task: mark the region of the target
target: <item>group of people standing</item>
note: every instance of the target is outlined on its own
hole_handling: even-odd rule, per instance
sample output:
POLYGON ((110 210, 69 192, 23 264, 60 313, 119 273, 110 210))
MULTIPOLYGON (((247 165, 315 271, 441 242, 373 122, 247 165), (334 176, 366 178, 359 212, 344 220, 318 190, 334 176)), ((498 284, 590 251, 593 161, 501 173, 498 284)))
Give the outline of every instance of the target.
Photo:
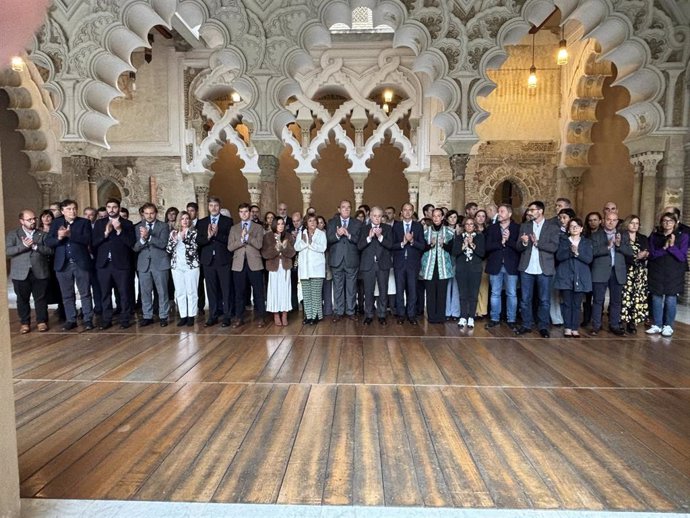
POLYGON ((639 324, 647 321, 650 301, 653 314, 648 333, 672 336, 678 294, 682 291, 690 229, 679 223, 678 209, 665 209, 658 228, 649 238, 639 232, 640 219, 633 215, 620 222, 615 203, 606 203, 603 217, 595 211, 580 220, 566 198, 556 200, 557 216, 546 220, 544 202, 530 202, 520 224, 514 221, 512 206, 506 204, 480 209, 474 202, 467 205, 463 214, 426 204, 420 220, 409 202, 399 209, 361 206, 353 218, 351 202, 343 200, 328 221, 313 210, 288 216, 287 205, 280 203, 277 214, 268 211, 262 223, 260 207, 243 203, 237 208, 238 223, 215 196, 208 199, 208 216, 198 219, 198 205, 191 201, 183 212, 170 208, 161 221, 157 206, 148 202, 139 209, 141 221, 134 225, 119 200, 110 199, 102 209, 86 208, 80 218, 76 201, 67 199, 41 214, 39 222, 31 209, 19 213, 19 228, 8 233, 6 243, 22 333, 31 331, 30 297, 34 299, 38 331, 48 331, 48 305, 57 286, 64 313, 64 331, 77 328, 76 296, 78 291, 84 331, 93 329, 98 314, 100 330, 111 328, 116 314, 121 328, 129 328, 135 307, 135 277, 138 281, 141 310, 140 326, 152 325, 155 312, 162 328, 168 325, 173 300, 181 326, 193 326, 209 300, 205 326, 242 327, 247 305, 252 302, 258 328, 266 325, 265 313, 273 313, 275 326, 288 326, 288 313, 298 308, 298 291, 303 301, 304 323, 314 325, 329 314, 335 322, 363 313, 363 325, 386 324, 389 310, 400 324, 416 324, 426 308, 428 323, 437 324, 456 318, 459 327, 473 329, 478 313, 489 313, 488 329, 498 326, 503 318, 518 336, 538 330, 542 337, 549 337, 551 324, 562 324, 566 337, 578 337, 581 325, 591 324, 592 335, 601 332, 605 297, 609 293, 608 326, 613 334, 635 333, 639 324))

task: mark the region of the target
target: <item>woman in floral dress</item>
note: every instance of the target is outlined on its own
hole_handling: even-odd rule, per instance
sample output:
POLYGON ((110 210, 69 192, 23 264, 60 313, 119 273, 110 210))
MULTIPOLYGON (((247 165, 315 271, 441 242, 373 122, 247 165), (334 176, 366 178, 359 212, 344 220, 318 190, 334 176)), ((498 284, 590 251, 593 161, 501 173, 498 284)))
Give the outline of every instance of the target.
POLYGON ((647 258, 649 254, 648 247, 648 238, 639 232, 640 220, 638 216, 632 215, 625 219, 621 227, 621 234, 629 237, 631 247, 633 251, 633 257, 626 257, 627 269, 627 276, 626 283, 623 288, 622 300, 621 321, 626 327, 628 333, 636 333, 638 323, 645 322, 648 316, 648 297, 649 293, 648 284, 647 258))

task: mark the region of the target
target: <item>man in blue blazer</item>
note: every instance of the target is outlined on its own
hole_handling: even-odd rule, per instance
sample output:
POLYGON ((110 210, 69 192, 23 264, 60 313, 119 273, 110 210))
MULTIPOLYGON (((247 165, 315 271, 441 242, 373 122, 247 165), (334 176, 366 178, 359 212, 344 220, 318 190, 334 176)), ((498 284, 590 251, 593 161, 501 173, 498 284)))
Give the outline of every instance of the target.
POLYGON ((128 328, 131 310, 130 304, 132 297, 130 290, 132 270, 132 249, 135 239, 133 224, 120 216, 120 201, 113 198, 106 201, 107 217, 96 221, 93 227, 92 248, 95 258, 97 281, 100 287, 102 314, 100 325, 101 330, 112 327, 113 308, 112 303, 112 289, 116 287, 120 295, 120 302, 121 306, 120 319, 121 328, 128 328))
POLYGON ((78 208, 76 201, 67 198, 59 204, 63 216, 54 219, 45 243, 55 250, 54 267, 63 299, 66 317, 66 321, 62 329, 68 331, 77 327, 76 293, 74 288, 75 282, 80 296, 81 307, 83 314, 83 326, 86 331, 93 329, 93 306, 90 285, 92 262, 89 252, 92 238, 92 228, 89 220, 77 216, 78 208))
MULTIPOLYGON (((196 226, 200 260, 202 271, 205 279, 209 305, 209 313, 205 326, 209 327, 217 324, 219 318, 223 316, 223 323, 229 326, 234 315, 234 287, 231 276, 231 266, 233 255, 228 249, 228 240, 233 221, 232 217, 223 216, 220 212, 221 204, 220 198, 212 196, 208 198, 208 206, 209 216, 199 220, 196 226)), ((245 308, 236 308, 243 312, 245 308)))
POLYGON ((393 264, 396 287, 396 312, 398 324, 403 324, 406 316, 411 324, 416 325, 417 281, 421 267, 421 259, 426 246, 422 224, 417 221, 413 220, 414 207, 409 203, 403 203, 401 210, 402 220, 394 222, 392 230, 392 239, 393 243, 392 252, 393 264))
POLYGON ((520 226, 512 220, 512 207, 507 204, 503 204, 498 207, 496 217, 496 223, 489 226, 486 231, 485 251, 487 255, 485 271, 490 277, 491 294, 490 299, 490 320, 486 325, 487 330, 499 325, 502 308, 501 292, 505 287, 507 308, 507 319, 508 325, 512 330, 516 330, 517 308, 518 302, 517 293, 518 269, 521 253, 518 249, 517 243, 520 231, 520 226))

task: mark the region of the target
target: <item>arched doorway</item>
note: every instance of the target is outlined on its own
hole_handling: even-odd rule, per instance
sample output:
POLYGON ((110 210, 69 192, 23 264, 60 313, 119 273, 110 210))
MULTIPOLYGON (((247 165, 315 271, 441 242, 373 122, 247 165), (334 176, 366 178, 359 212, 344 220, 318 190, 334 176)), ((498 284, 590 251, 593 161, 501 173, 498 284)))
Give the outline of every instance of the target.
POLYGON ((124 199, 123 198, 123 194, 120 189, 116 184, 109 180, 104 180, 98 188, 98 206, 101 207, 105 206, 107 200, 112 198, 120 200, 124 199))
POLYGON ((521 191, 517 185, 509 180, 505 180, 498 185, 495 190, 493 200, 496 205, 505 204, 509 204, 516 210, 522 207, 523 203, 523 196, 521 191))

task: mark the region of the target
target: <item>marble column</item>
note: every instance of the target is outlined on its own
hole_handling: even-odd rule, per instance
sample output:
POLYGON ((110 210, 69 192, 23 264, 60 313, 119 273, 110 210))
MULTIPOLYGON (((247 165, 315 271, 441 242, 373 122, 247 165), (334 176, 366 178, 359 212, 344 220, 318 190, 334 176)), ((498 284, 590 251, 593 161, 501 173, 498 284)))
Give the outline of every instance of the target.
MULTIPOLYGON (((10 517, 19 517, 20 512, 19 472, 18 467, 16 430, 10 332, 9 313, 7 296, 2 296, 0 300, 0 438, 0 466, 0 515, 10 517)), ((7 294, 7 281, 6 258, 4 254, 0 263, 0 289, 2 293, 7 294)), ((4 210, 1 181, 2 177, 0 163, 0 209, 4 210)), ((5 235, 4 219, 0 219, 0 234, 5 235)))
MULTIPOLYGON (((418 211, 419 197, 419 182, 414 183, 409 181, 408 186, 409 203, 412 204, 415 211, 418 211)), ((421 214, 417 215, 421 217, 421 214)))
POLYGON ((301 184, 301 193, 302 197, 303 205, 302 213, 305 214, 311 205, 311 196, 312 194, 311 183, 307 184, 301 184))
POLYGON ((48 208, 52 200, 51 196, 52 188, 54 182, 52 177, 46 176, 38 176, 36 179, 38 185, 41 191, 41 208, 43 209, 48 208))
POLYGON ((210 180, 213 176, 212 171, 202 171, 200 172, 195 172, 189 173, 189 177, 192 179, 196 201, 199 207, 199 213, 198 217, 202 218, 208 215, 208 200, 210 180))
POLYGON ((248 190, 250 197, 250 202, 252 205, 256 205, 260 206, 262 190, 258 183, 250 183, 248 186, 248 190))
POLYGON ((364 186, 364 179, 367 177, 364 175, 352 175, 354 182, 354 189, 355 203, 353 209, 353 214, 357 208, 363 204, 364 186))
POLYGON ((656 220, 656 182, 657 166, 664 156, 662 152, 646 152, 634 155, 630 158, 636 163, 639 163, 642 171, 642 181, 640 199, 640 209, 639 214, 641 223, 640 228, 641 232, 649 235, 655 226, 656 220))
POLYGON ((461 214, 466 204, 465 185, 465 178, 466 170, 469 159, 469 154, 455 154, 450 157, 450 162, 453 178, 453 198, 452 196, 453 205, 461 214))
POLYGON ((272 155, 260 155, 258 159, 258 164, 261 170, 259 178, 260 198, 259 204, 263 213, 270 211, 275 211, 277 208, 277 173, 279 165, 279 157, 272 155))
POLYGON ((640 208, 642 180, 642 171, 641 164, 633 162, 632 164, 634 168, 633 187, 632 214, 640 214, 640 208))

